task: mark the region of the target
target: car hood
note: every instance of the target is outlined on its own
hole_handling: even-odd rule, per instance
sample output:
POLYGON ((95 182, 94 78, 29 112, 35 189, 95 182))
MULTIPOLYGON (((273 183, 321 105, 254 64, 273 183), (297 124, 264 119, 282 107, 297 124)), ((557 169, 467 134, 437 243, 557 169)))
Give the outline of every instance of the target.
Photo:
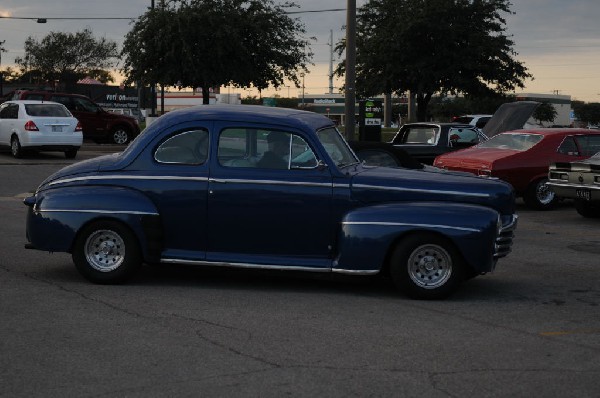
POLYGON ((490 138, 502 132, 520 129, 522 129, 524 125, 531 116, 540 103, 535 101, 517 101, 503 104, 498 108, 491 118, 483 128, 482 130, 487 137, 490 138))
POLYGON ((514 193, 511 185, 500 180, 474 176, 469 174, 452 172, 431 167, 421 170, 416 170, 379 167, 366 169, 352 177, 351 190, 353 199, 366 203, 374 203, 408 201, 424 201, 457 202, 478 204, 493 208, 503 214, 510 214, 514 209, 514 193))

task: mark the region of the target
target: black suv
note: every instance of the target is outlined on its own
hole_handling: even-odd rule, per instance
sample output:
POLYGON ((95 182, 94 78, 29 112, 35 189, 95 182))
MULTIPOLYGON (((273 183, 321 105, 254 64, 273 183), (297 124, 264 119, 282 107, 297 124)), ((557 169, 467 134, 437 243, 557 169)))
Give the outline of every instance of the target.
POLYGON ((82 126, 84 139, 90 139, 96 142, 108 142, 118 144, 126 144, 141 132, 137 119, 129 116, 110 113, 104 110, 90 99, 84 95, 57 92, 24 90, 16 90, 13 94, 11 99, 16 100, 39 100, 52 101, 64 104, 79 121, 82 126))

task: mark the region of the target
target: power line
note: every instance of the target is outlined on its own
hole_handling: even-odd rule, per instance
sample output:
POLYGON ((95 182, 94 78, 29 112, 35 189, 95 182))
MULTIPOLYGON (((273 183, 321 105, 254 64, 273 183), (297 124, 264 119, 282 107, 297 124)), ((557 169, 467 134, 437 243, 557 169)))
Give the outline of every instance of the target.
MULTIPOLYGON (((134 20, 140 17, 29 17, 7 16, 1 16, 0 14, 0 19, 32 20, 36 21, 39 23, 44 23, 50 20, 134 20)), ((334 9, 311 10, 289 11, 283 13, 287 14, 319 13, 346 11, 346 8, 338 8, 334 9)))

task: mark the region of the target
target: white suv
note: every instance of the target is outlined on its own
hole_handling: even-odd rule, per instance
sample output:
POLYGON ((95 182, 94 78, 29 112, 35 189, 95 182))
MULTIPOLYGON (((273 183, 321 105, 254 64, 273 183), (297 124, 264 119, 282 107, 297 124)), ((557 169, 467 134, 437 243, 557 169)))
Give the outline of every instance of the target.
POLYGON ((10 147, 12 155, 16 158, 21 157, 24 150, 53 151, 60 151, 65 153, 66 158, 74 158, 82 144, 83 138, 81 125, 65 106, 59 103, 47 101, 21 100, 3 102, 0 106, 0 146, 10 147))

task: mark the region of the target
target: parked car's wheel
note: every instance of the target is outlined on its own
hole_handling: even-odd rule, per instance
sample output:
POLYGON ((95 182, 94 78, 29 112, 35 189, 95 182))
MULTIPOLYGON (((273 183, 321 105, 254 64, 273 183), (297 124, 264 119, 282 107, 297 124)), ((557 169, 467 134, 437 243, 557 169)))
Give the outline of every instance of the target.
POLYGON ((129 229, 120 223, 112 221, 99 221, 85 227, 78 235, 74 244, 72 257, 77 269, 84 277, 92 282, 102 284, 112 284, 123 283, 133 276, 142 263, 142 257, 137 239, 129 229))
POLYGON ((396 247, 391 257, 390 272, 395 285, 403 292, 412 298, 425 299, 442 299, 453 293, 465 278, 465 265, 462 257, 451 243, 442 237, 429 233, 418 233, 409 236, 401 240, 396 247))
POLYGON ((125 128, 121 126, 119 126, 114 128, 111 132, 110 139, 112 143, 119 144, 126 144, 130 141, 130 136, 129 131, 125 128))
POLYGON ((580 199, 575 199, 575 208, 578 214, 584 217, 589 218, 600 218, 600 207, 588 201, 580 199))
POLYGON ((557 199, 555 193, 547 184, 548 180, 547 178, 542 178, 532 183, 527 189, 523 197, 525 204, 530 208, 540 210, 549 210, 555 206, 557 199))
POLYGON ((13 136, 11 139, 11 153, 14 158, 21 158, 23 153, 23 151, 19 140, 17 136, 13 136))
POLYGON ((65 157, 68 159, 73 159, 76 157, 78 150, 76 149, 70 149, 65 151, 65 157))

